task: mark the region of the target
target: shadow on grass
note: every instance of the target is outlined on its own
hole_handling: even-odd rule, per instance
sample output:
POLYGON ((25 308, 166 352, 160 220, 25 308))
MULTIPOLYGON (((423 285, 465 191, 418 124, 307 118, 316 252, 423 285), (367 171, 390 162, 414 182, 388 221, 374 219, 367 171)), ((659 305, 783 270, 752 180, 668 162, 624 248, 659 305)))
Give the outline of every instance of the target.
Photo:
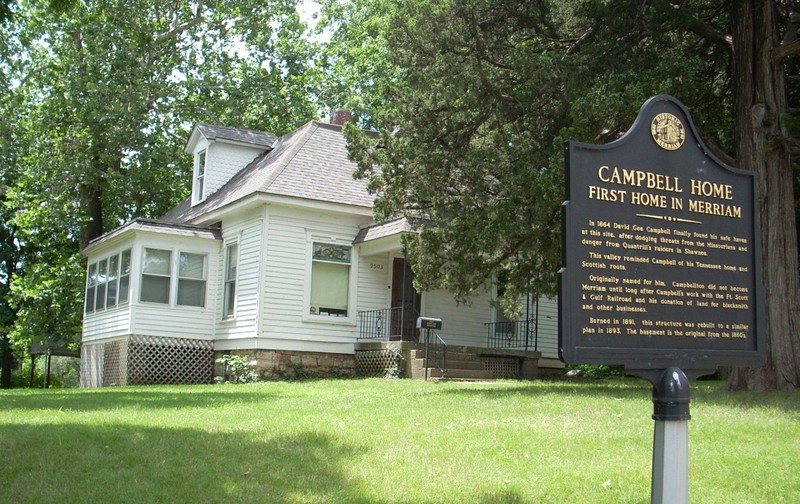
POLYGON ((499 382, 488 386, 474 387, 467 385, 456 388, 443 389, 441 393, 448 394, 472 396, 478 395, 489 399, 493 398, 502 399, 511 396, 524 396, 539 397, 547 395, 560 394, 567 396, 583 396, 590 397, 606 396, 610 398, 634 398, 638 397, 651 398, 651 385, 645 381, 631 378, 623 380, 579 380, 537 381, 529 382, 522 386, 516 383, 499 382))
MULTIPOLYGON (((58 425, 39 425, 5 424, 0 433, 0 449, 4 456, 4 467, 0 474, 1 501, 24 503, 56 502, 67 503, 104 502, 133 503, 153 502, 184 503, 298 503, 376 503, 409 502, 402 494, 384 496, 376 499, 368 481, 363 481, 347 472, 357 461, 361 448, 343 443, 330 435, 308 431, 289 436, 259 438, 258 434, 206 432, 186 429, 164 429, 144 427, 70 424, 58 425)), ((508 503, 523 502, 523 496, 513 491, 501 489, 490 494, 477 494, 469 502, 484 503, 508 503)), ((446 496, 440 495, 414 502, 447 502, 446 496)))
POLYGON ((120 426, 91 426, 74 424, 37 427, 26 425, 4 425, 0 440, 1 453, 14 455, 5 459, 0 481, 5 497, 13 496, 13 502, 242 502, 369 502, 359 489, 359 482, 349 480, 341 469, 356 450, 350 446, 343 446, 330 437, 311 432, 289 437, 250 439, 248 435, 206 432, 183 429, 164 429, 120 426))
MULTIPOLYGON (((612 399, 628 398, 652 401, 652 385, 646 380, 633 377, 622 379, 605 379, 547 380, 531 382, 524 386, 510 385, 500 382, 495 385, 480 387, 465 386, 456 388, 441 389, 441 393, 446 394, 483 397, 487 399, 502 399, 512 396, 521 396, 540 397, 548 395, 556 395, 590 397, 606 397, 612 399)), ((788 392, 729 392, 725 390, 725 382, 702 380, 691 382, 691 402, 696 403, 709 403, 721 406, 741 408, 772 408, 800 415, 800 394, 788 392)))
POLYGON ((48 409, 62 411, 102 411, 121 408, 173 409, 178 408, 204 408, 222 406, 228 403, 255 402, 277 397, 287 397, 282 393, 238 386, 199 386, 129 388, 125 387, 94 389, 54 389, 46 390, 26 389, 3 391, 0 395, 0 411, 21 408, 28 410, 37 409, 48 409))

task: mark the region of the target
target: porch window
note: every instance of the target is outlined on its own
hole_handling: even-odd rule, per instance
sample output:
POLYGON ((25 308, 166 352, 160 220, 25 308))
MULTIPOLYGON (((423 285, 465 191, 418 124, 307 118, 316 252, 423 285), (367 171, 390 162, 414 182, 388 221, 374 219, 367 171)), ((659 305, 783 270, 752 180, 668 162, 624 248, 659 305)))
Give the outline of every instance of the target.
POLYGON ((118 290, 119 260, 119 255, 109 257, 108 262, 108 270, 106 288, 106 306, 114 306, 117 304, 118 290))
POLYGON ((227 246, 226 251, 224 286, 223 313, 223 318, 233 317, 235 312, 236 298, 236 287, 238 267, 238 243, 232 243, 227 246))
POLYGON ((128 249, 121 252, 120 257, 120 266, 118 288, 118 303, 123 304, 129 302, 130 275, 131 271, 131 250, 128 249))
POLYGON ((129 302, 129 284, 131 257, 131 249, 126 249, 120 253, 94 263, 89 264, 87 272, 87 279, 85 301, 85 311, 88 313, 105 308, 109 308, 129 302))
POLYGON ((204 200, 204 182, 206 163, 206 149, 196 154, 195 161, 194 199, 194 203, 198 203, 204 200))
POLYGON ((204 307, 205 303, 206 281, 206 256, 204 255, 181 252, 178 273, 178 280, 177 305, 204 307))
POLYGON ((143 262, 140 300, 143 302, 148 302, 168 304, 169 302, 171 271, 171 251, 158 249, 145 248, 143 262))
POLYGON ((348 313, 349 284, 351 265, 351 247, 345 246, 313 242, 312 259, 310 306, 310 315, 346 317, 348 313))
POLYGON ((106 289, 108 281, 108 260, 106 259, 98 262, 97 279, 97 291, 95 299, 95 310, 99 310, 105 308, 106 294, 106 289))
POLYGON ((87 280, 85 303, 85 311, 89 313, 94 311, 94 307, 97 282, 97 263, 93 263, 88 265, 87 280))

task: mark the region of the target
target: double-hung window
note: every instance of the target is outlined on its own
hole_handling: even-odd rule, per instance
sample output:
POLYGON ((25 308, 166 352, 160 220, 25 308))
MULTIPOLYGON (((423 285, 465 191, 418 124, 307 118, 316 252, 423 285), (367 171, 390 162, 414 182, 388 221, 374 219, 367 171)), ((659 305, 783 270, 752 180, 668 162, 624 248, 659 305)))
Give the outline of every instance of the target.
POLYGON ((87 272, 87 282, 85 300, 85 309, 86 313, 109 308, 129 302, 129 296, 131 257, 131 249, 126 249, 117 254, 96 262, 89 264, 87 272))
POLYGON ((206 257, 205 255, 180 252, 179 266, 178 271, 178 280, 177 303, 179 305, 205 307, 206 275, 206 257))
POLYGON ((223 318, 229 318, 234 316, 236 303, 236 287, 238 267, 238 243, 231 243, 226 247, 223 304, 223 318))
POLYGON ((193 202, 198 203, 204 200, 205 173, 206 167, 206 159, 207 155, 205 150, 198 152, 195 158, 195 169, 194 192, 193 202))
POLYGON ((312 248, 312 259, 310 305, 310 315, 344 317, 348 317, 349 292, 351 261, 351 247, 319 242, 314 242, 312 248))
POLYGON ((168 304, 170 299, 172 254, 170 250, 164 250, 145 247, 143 257, 140 298, 141 302, 148 302, 168 304))
POLYGON ((172 251, 152 248, 144 248, 141 282, 140 300, 146 302, 170 304, 170 300, 174 299, 175 305, 205 307, 207 276, 207 255, 177 251, 178 265, 174 272, 173 255, 172 251), (176 285, 174 295, 172 289, 172 285, 176 285))

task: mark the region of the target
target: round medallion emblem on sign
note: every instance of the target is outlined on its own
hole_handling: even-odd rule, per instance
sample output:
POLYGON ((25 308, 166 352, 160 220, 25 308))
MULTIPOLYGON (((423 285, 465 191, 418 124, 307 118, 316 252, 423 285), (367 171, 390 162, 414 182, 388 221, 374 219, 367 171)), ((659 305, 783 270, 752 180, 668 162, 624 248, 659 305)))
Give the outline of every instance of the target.
POLYGON ((672 114, 668 113, 662 113, 655 116, 651 124, 651 134, 655 142, 661 147, 666 150, 676 150, 681 147, 685 139, 685 129, 679 118, 672 114))

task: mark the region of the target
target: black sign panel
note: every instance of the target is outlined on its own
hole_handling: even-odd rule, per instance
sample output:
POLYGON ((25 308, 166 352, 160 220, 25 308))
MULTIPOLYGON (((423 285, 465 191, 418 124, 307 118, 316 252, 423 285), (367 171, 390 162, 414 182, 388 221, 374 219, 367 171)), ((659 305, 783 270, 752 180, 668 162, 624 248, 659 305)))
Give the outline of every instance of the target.
POLYGON ((560 322, 559 341, 561 359, 569 363, 621 364, 632 369, 662 369, 673 365, 686 369, 712 369, 721 365, 758 365, 765 354, 759 227, 754 173, 729 167, 710 154, 698 136, 686 109, 673 97, 661 95, 646 101, 631 129, 620 139, 608 145, 593 145, 569 141, 566 147, 566 201, 563 207, 563 264, 559 305, 560 322))

